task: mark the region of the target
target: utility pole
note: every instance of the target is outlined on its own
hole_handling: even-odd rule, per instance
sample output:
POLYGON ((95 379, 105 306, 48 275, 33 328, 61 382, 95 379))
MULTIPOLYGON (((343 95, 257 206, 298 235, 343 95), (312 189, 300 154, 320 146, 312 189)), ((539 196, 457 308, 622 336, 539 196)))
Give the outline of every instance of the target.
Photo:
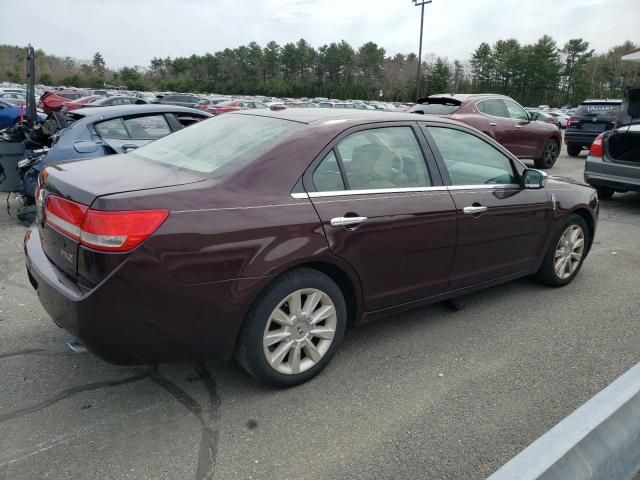
POLYGON ((432 3, 432 0, 412 0, 414 6, 420 6, 421 8, 420 38, 419 43, 418 67, 417 70, 417 79, 416 102, 420 97, 421 70, 422 47, 423 39, 424 12, 425 10, 425 5, 432 3))

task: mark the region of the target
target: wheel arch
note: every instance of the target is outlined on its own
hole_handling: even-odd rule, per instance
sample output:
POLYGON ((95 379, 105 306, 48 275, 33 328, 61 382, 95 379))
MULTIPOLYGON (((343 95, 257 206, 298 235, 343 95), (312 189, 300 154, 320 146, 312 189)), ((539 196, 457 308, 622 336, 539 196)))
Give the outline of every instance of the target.
POLYGON ((587 208, 579 207, 571 211, 572 214, 576 214, 583 218, 589 230, 589 239, 587 248, 587 252, 590 250, 594 240, 595 232, 595 220, 592 214, 587 208))
POLYGON ((295 262, 288 263, 273 271, 269 282, 263 286, 255 296, 252 303, 256 301, 260 296, 261 292, 268 288, 272 283, 282 276, 293 270, 304 268, 314 269, 326 275, 336 283, 342 292, 344 296, 347 309, 348 325, 354 325, 360 323, 364 313, 364 304, 362 287, 359 278, 357 274, 350 265, 338 257, 331 255, 323 255, 323 256, 312 258, 302 258, 295 262))

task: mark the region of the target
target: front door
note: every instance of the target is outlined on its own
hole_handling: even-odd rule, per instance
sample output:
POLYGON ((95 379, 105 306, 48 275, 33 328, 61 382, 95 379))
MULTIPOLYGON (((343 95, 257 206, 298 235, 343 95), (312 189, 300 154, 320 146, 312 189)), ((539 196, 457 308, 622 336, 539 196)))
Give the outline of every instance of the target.
POLYGON ((531 271, 542 252, 552 210, 552 206, 545 189, 525 189, 520 186, 520 177, 523 167, 475 133, 455 126, 424 126, 427 137, 433 145, 440 165, 449 177, 450 191, 456 206, 458 221, 458 235, 457 246, 451 274, 451 290, 477 284, 505 276, 531 271))
POLYGON ((367 312, 443 293, 448 287, 449 277, 454 252, 457 223, 455 206, 449 192, 443 187, 432 157, 428 160, 433 167, 428 169, 423 150, 426 145, 416 125, 391 126, 362 129, 342 137, 315 168, 305 176, 305 187, 319 215, 331 250, 352 265, 360 277, 367 312))
POLYGON ((513 122, 514 129, 509 143, 511 146, 510 150, 517 156, 525 158, 535 158, 539 156, 547 139, 545 134, 541 130, 536 122, 530 121, 529 115, 520 105, 513 101, 509 100, 504 100, 506 107, 513 122))

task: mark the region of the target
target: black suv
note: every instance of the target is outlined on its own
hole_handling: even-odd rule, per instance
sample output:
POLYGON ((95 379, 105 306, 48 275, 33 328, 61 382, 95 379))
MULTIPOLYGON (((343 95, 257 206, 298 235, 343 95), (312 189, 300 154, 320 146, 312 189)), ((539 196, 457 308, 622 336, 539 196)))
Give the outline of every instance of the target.
POLYGON ((567 151, 570 156, 577 157, 584 148, 589 148, 594 140, 599 134, 614 128, 622 104, 622 100, 601 99, 590 99, 582 102, 568 121, 565 133, 564 142, 567 146, 567 151))

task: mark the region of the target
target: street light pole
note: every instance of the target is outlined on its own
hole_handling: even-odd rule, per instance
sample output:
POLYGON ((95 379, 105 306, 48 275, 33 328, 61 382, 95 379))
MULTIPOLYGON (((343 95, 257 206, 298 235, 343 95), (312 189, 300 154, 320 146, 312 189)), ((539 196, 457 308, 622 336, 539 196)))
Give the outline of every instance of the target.
POLYGON ((425 5, 432 3, 432 0, 412 0, 415 6, 420 6, 421 8, 420 38, 419 43, 418 67, 417 70, 417 79, 416 102, 420 97, 421 71, 422 46, 423 40, 423 35, 424 15, 425 5))

